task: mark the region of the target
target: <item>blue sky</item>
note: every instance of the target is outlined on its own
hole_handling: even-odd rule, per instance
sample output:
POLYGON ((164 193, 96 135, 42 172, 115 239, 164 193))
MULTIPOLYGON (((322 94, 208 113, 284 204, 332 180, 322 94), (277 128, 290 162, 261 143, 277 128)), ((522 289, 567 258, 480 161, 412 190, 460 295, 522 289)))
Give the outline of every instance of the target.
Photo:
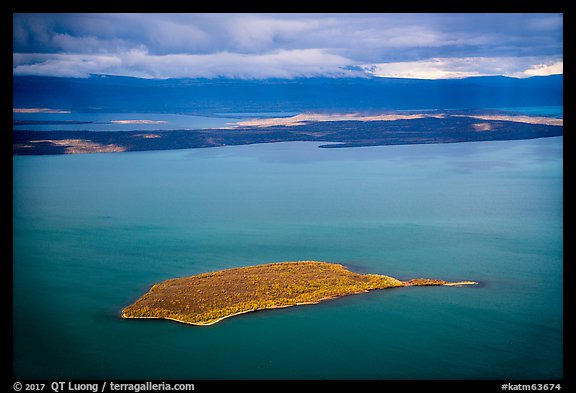
POLYGON ((489 75, 503 75, 519 78, 563 73, 563 14, 466 14, 15 14, 13 18, 13 75, 39 75, 83 78, 93 74, 119 75, 146 78, 220 77, 258 79, 326 76, 330 77, 381 76, 433 79, 489 75))

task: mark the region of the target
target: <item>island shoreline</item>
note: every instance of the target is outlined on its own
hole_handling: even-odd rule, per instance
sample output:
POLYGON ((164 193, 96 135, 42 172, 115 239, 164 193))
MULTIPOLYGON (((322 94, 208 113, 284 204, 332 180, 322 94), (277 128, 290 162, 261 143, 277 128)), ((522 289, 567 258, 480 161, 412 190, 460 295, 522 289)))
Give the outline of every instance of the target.
POLYGON ((89 131, 83 130, 67 131, 61 130, 41 131, 13 129, 13 155, 36 155, 100 153, 167 150, 232 146, 285 142, 319 142, 319 148, 334 148, 426 144, 473 142, 504 140, 522 140, 563 136, 563 119, 524 116, 498 115, 487 113, 468 113, 456 112, 437 114, 386 115, 368 117, 325 115, 299 115, 292 118, 270 119, 249 122, 232 128, 116 131, 89 131))
POLYGON ((122 310, 121 317, 125 319, 164 319, 195 326, 210 326, 231 317, 251 312, 315 304, 348 296, 384 289, 419 286, 461 286, 479 284, 474 281, 464 281, 450 282, 442 280, 421 278, 404 281, 380 274, 361 274, 350 271, 344 265, 313 261, 299 261, 297 262, 281 262, 227 269, 188 277, 170 279, 153 285, 148 292, 131 305, 122 310), (300 285, 304 292, 292 293, 294 285, 300 285), (331 292, 330 296, 313 297, 317 294, 331 292), (259 286, 255 284, 261 280, 265 282, 259 286), (232 300, 234 296, 241 296, 239 300, 232 300), (223 315, 219 315, 233 310, 236 312, 223 315), (324 288, 319 293, 317 288, 324 288), (312 299, 304 301, 305 297, 312 299))

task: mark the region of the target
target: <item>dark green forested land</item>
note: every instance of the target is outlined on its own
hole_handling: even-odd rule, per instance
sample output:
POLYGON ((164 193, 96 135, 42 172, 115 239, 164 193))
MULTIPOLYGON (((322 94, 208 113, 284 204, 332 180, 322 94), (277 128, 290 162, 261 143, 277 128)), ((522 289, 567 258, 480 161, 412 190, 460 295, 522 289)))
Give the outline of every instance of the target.
POLYGON ((389 145, 443 143, 502 140, 530 139, 563 135, 563 127, 558 125, 534 124, 502 120, 484 120, 459 115, 441 118, 431 117, 385 121, 312 121, 301 125, 260 127, 241 127, 230 129, 176 130, 164 131, 81 131, 81 124, 78 131, 29 131, 23 130, 13 131, 13 153, 21 155, 62 154, 158 150, 196 148, 292 141, 307 141, 328 143, 320 147, 332 148, 389 145))

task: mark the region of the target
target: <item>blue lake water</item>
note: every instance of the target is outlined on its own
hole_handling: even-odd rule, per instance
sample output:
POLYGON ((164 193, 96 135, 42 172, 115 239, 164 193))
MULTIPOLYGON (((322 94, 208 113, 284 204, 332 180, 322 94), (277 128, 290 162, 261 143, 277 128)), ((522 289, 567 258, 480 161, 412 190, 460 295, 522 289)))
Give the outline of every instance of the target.
POLYGON ((60 379, 308 379, 562 379, 563 137, 536 140, 332 149, 319 149, 315 143, 281 143, 206 149, 77 155, 14 156, 14 378, 60 379), (480 281, 478 287, 420 287, 383 290, 310 305, 244 314, 204 328, 167 321, 122 320, 118 313, 157 281, 239 266, 289 260, 319 260, 341 263, 356 271, 386 274, 402 279, 419 277, 480 281))
POLYGON ((83 124, 36 124, 14 125, 13 130, 20 130, 49 131, 55 130, 68 131, 120 131, 143 130, 159 130, 192 129, 225 127, 243 119, 241 116, 221 115, 212 115, 202 116, 181 114, 153 113, 13 113, 13 120, 17 121, 72 122, 87 122, 83 124), (130 121, 133 120, 145 120, 155 122, 150 124, 116 123, 120 121, 130 121))
POLYGON ((494 108, 503 111, 508 111, 521 113, 526 115, 537 116, 546 116, 550 117, 563 118, 563 105, 558 106, 545 106, 523 107, 504 107, 494 108))

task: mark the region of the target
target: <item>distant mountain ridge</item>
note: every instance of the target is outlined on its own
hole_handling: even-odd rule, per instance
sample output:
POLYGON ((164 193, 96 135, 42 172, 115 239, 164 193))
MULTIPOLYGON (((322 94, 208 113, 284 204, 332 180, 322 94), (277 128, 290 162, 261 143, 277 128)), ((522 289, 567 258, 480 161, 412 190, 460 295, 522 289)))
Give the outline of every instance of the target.
POLYGON ((375 77, 365 78, 311 78, 248 80, 219 78, 215 79, 144 79, 128 77, 95 75, 85 79, 30 76, 13 76, 13 107, 18 108, 52 108, 77 112, 130 112, 191 113, 196 114, 226 112, 325 111, 339 112, 421 109, 483 108, 529 106, 563 105, 563 75, 554 75, 521 79, 497 76, 431 80, 375 77))

